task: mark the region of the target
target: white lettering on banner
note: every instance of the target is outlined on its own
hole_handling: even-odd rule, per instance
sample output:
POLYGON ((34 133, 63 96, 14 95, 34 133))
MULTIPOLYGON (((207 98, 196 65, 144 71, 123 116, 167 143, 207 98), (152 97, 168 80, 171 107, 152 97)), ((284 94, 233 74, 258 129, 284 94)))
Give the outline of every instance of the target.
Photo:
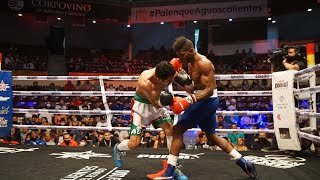
POLYGON ((211 3, 196 4, 176 5, 168 6, 133 8, 131 10, 131 23, 144 23, 159 22, 166 21, 164 22, 179 21, 190 20, 213 19, 240 18, 243 17, 263 17, 268 15, 268 0, 256 0, 254 1, 229 2, 211 3))
POLYGON ((0 127, 8 127, 8 120, 4 119, 4 117, 0 117, 0 127))
POLYGON ((9 106, 7 107, 2 107, 0 110, 0 114, 8 114, 9 112, 9 106))
POLYGON ((87 12, 91 11, 91 6, 90 4, 86 4, 70 2, 63 2, 48 0, 32 0, 32 5, 35 7, 48 8, 64 10, 80 11, 84 11, 87 12))
POLYGON ((0 87, 0 91, 7 91, 8 88, 10 88, 9 84, 7 84, 2 80, 1 79, 0 87))
POLYGON ((4 147, 0 147, 0 154, 13 153, 28 152, 32 152, 38 149, 40 148, 32 148, 24 149, 12 148, 4 147))
POLYGON ((284 81, 278 81, 280 82, 276 82, 275 85, 276 90, 278 88, 283 88, 281 87, 286 88, 288 87, 288 81, 282 82, 284 81))
POLYGON ((9 97, 0 96, 0 102, 5 102, 9 100, 11 98, 9 97))
MULTIPOLYGON (((136 157, 138 158, 142 158, 157 159, 167 159, 168 157, 168 155, 155 155, 145 154, 141 154, 136 157)), ((199 159, 200 157, 200 155, 204 155, 204 153, 195 154, 191 154, 181 153, 179 155, 179 159, 199 159)))
POLYGON ((84 168, 80 169, 79 170, 60 179, 61 180, 73 180, 77 179, 82 180, 95 180, 93 179, 99 180, 103 179, 114 180, 120 180, 122 179, 130 173, 130 170, 117 170, 117 167, 114 168, 108 172, 106 174, 102 175, 108 169, 104 168, 100 168, 97 166, 85 166, 84 168))
POLYGON ((253 163, 259 165, 283 169, 287 169, 303 165, 305 165, 305 163, 306 159, 299 157, 294 157, 283 155, 266 155, 263 157, 255 156, 252 155, 248 156, 244 156, 245 159, 249 160, 253 163))
POLYGON ((48 155, 60 156, 55 158, 59 158, 66 159, 68 158, 77 159, 90 159, 90 157, 98 157, 111 158, 111 155, 107 154, 97 153, 90 151, 87 151, 83 152, 69 152, 53 153, 52 153, 48 155))

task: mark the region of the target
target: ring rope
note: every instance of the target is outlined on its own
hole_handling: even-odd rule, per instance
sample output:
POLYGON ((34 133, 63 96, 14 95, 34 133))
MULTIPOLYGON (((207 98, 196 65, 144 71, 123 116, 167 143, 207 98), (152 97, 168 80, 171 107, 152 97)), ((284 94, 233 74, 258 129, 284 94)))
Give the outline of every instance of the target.
POLYGON ((297 95, 301 93, 315 93, 320 92, 320 86, 314 86, 316 87, 311 87, 299 89, 294 89, 294 94, 297 95))
MULTIPOLYGON (((14 127, 19 128, 38 129, 45 129, 64 130, 106 130, 113 131, 117 130, 124 131, 129 131, 130 129, 130 127, 110 127, 112 128, 106 127, 102 127, 82 126, 61 126, 41 125, 13 125, 14 127)), ((274 130, 272 129, 216 129, 216 132, 223 133, 237 132, 239 133, 250 134, 262 132, 269 133, 274 133, 274 130)), ((147 131, 161 131, 162 129, 160 128, 156 129, 152 128, 146 128, 147 131)), ((187 131, 201 131, 201 129, 199 128, 192 128, 187 131)))
POLYGON ((301 70, 296 73, 295 72, 295 77, 308 73, 313 72, 320 70, 320 64, 318 64, 316 65, 311 67, 301 70))
MULTIPOLYGON (((128 110, 65 110, 37 109, 25 109, 13 108, 13 113, 26 113, 43 114, 41 113, 48 114, 63 114, 84 115, 104 115, 108 114, 119 115, 130 115, 132 111, 128 110)), ((260 115, 265 114, 265 115, 269 114, 273 114, 273 111, 216 111, 217 116, 218 115, 225 115, 230 116, 234 115, 243 116, 256 115, 260 115)), ((320 113, 305 112, 297 111, 297 115, 313 117, 320 117, 320 113)), ((171 111, 167 111, 172 115, 174 115, 175 114, 171 111)))
POLYGON ((299 131, 298 133, 300 138, 304 138, 315 142, 320 142, 320 137, 318 136, 317 136, 303 132, 299 131))
MULTIPOLYGON (((96 96, 104 94, 100 91, 13 91, 13 95, 18 96, 96 96)), ((218 96, 272 96, 272 91, 218 91, 218 96)), ((106 90, 105 95, 110 96, 134 96, 135 91, 107 91, 106 90)), ((174 91, 171 93, 178 95, 189 95, 184 91, 174 91)), ((319 86, 319 90, 320 92, 320 88, 319 86)))
POLYGON ((297 115, 304 116, 315 117, 320 118, 320 113, 305 112, 297 111, 297 115))
MULTIPOLYGON (((98 80, 100 76, 13 76, 13 80, 98 80)), ((253 79, 271 79, 273 75, 269 74, 246 74, 236 75, 238 74, 233 75, 229 74, 231 75, 215 75, 215 79, 218 80, 234 80, 253 79)), ((136 80, 140 77, 138 76, 102 76, 102 79, 107 80, 124 80, 129 81, 136 80)))
MULTIPOLYGON (((98 80, 100 76, 13 76, 13 80, 98 80)), ((234 80, 253 79, 272 79, 272 74, 242 74, 238 75, 236 74, 234 75, 215 75, 216 80, 234 80)), ((102 76, 102 79, 107 80, 137 80, 139 76, 102 76)), ((307 73, 314 72, 320 70, 320 64, 317 64, 317 65, 301 70, 296 73, 295 72, 295 77, 300 76, 307 73)))
MULTIPOLYGON (((24 113, 43 114, 41 113, 48 114, 64 114, 83 115, 104 115, 108 114, 119 115, 130 115, 132 111, 128 110, 65 110, 37 109, 23 109, 13 108, 13 113, 24 113)), ((217 111, 216 114, 219 115, 226 115, 230 116, 234 115, 243 116, 269 114, 273 114, 273 111, 217 111)), ((173 111, 169 111, 168 110, 169 114, 174 115, 173 111)))

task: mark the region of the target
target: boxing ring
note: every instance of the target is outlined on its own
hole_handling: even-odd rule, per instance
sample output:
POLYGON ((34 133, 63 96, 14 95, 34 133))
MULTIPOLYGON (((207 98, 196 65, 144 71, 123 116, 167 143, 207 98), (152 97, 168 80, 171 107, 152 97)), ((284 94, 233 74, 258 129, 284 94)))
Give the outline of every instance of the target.
MULTIPOLYGON (((127 155, 124 159, 125 166, 119 169, 115 167, 111 157, 113 153, 112 148, 92 148, 86 147, 72 148, 68 147, 32 146, 0 146, 0 160, 7 163, 1 163, 0 168, 2 168, 0 175, 1 179, 112 179, 145 179, 148 173, 156 172, 161 165, 161 159, 166 159, 168 152, 166 149, 140 149, 132 151, 128 151, 127 155)), ((118 111, 110 110, 107 101, 107 96, 133 96, 134 91, 105 91, 104 80, 113 81, 135 81, 139 78, 135 76, 13 76, 13 80, 35 80, 39 81, 44 80, 99 80, 102 91, 13 91, 13 96, 101 96, 104 106, 106 110, 62 110, 40 109, 23 109, 13 108, 12 113, 51 114, 90 115, 130 115, 131 111, 118 111)), ((319 170, 320 164, 319 158, 312 154, 308 157, 292 157, 285 155, 281 152, 274 154, 266 153, 258 151, 249 151, 247 152, 241 152, 245 157, 250 159, 257 165, 256 167, 259 174, 259 179, 268 179, 276 177, 280 179, 313 179, 318 178, 320 174, 319 170)), ((247 176, 240 169, 234 168, 235 162, 223 152, 204 150, 183 150, 180 156, 181 162, 184 166, 184 173, 191 179, 225 179, 247 179, 247 176)), ((310 127, 303 129, 294 129, 296 136, 316 142, 320 142, 320 137, 309 134, 310 130, 315 129, 315 118, 320 118, 320 113, 316 113, 316 110, 311 107, 315 105, 314 93, 320 92, 320 86, 313 86, 306 88, 292 90, 292 96, 298 96, 303 93, 302 98, 306 98, 311 100, 310 111, 294 109, 295 116, 310 120, 310 127)), ((20 125, 12 125, 16 128, 42 129, 87 130, 129 130, 129 127, 112 127, 109 117, 109 127, 68 126, 20 125)), ((243 74, 239 75, 216 75, 216 80, 270 79, 275 78, 270 74, 243 74)), ((274 96, 273 91, 219 91, 217 96, 274 96)), ((315 71, 320 70, 320 64, 297 72, 291 72, 298 82, 309 81, 315 71)), ((270 114, 274 116, 274 122, 278 116, 275 116, 274 111, 217 111, 217 115, 235 115, 244 116, 266 114, 270 114)), ((239 132, 247 134, 252 134, 261 132, 272 133, 277 133, 277 131, 272 129, 217 129, 217 133, 235 132, 239 132)), ((180 91, 173 91, 171 85, 169 89, 174 94, 182 95, 187 93, 180 91)), ((174 123, 177 123, 178 115, 174 115, 174 123)), ((197 127, 187 131, 201 131, 197 127)), ((159 129, 147 128, 150 131, 159 131, 159 129)), ((294 143, 301 143, 296 140, 290 139, 294 143)), ((284 139, 288 141, 288 137, 284 139)))

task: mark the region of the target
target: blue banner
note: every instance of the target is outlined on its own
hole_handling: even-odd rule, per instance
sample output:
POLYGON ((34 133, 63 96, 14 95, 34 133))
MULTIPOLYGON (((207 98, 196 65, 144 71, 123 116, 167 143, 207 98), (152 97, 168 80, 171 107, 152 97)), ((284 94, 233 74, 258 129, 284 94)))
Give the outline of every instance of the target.
POLYGON ((7 137, 11 137, 12 119, 12 112, 13 98, 12 79, 12 72, 10 71, 0 71, 0 138, 7 137))

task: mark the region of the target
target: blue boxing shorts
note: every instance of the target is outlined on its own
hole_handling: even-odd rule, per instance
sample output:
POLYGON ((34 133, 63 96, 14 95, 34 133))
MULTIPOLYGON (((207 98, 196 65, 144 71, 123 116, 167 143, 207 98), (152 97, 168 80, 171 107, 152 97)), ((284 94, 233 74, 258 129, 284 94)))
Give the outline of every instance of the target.
POLYGON ((218 97, 210 97, 210 98, 203 100, 197 102, 193 104, 187 109, 184 112, 180 118, 177 123, 182 126, 188 129, 195 128, 197 127, 197 125, 202 129, 200 130, 207 132, 211 134, 215 134, 216 122, 216 111, 218 107, 219 103, 219 101, 218 97))

